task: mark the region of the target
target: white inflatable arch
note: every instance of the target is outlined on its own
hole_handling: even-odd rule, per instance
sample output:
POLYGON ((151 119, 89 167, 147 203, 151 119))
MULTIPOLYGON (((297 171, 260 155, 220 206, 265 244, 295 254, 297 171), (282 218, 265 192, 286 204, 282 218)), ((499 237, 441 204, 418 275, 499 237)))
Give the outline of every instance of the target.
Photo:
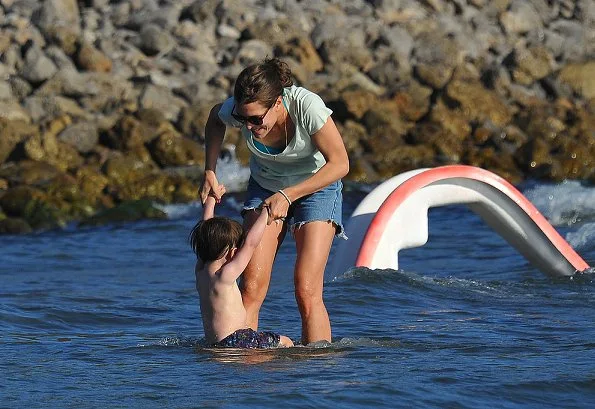
POLYGON ((400 250, 424 245, 428 239, 428 208, 456 204, 465 204, 476 213, 493 229, 522 254, 527 260, 544 273, 553 276, 569 276, 590 267, 558 233, 528 199, 504 179, 483 169, 470 166, 454 165, 428 169, 418 169, 398 175, 382 183, 364 198, 346 224, 347 241, 340 241, 334 257, 333 271, 337 273, 345 271, 351 267, 367 267, 373 269, 399 269, 398 254, 400 250))

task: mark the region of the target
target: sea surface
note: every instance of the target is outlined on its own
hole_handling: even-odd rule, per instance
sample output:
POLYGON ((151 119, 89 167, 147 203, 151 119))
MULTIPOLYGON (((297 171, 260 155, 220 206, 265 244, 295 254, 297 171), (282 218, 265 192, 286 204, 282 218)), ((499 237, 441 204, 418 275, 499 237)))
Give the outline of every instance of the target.
MULTIPOLYGON (((186 237, 201 213, 200 205, 165 206, 170 219, 79 229, 73 228, 23 236, 0 236, 0 408, 10 408, 398 408, 595 408, 595 276, 588 274, 571 278, 550 278, 534 268, 465 206, 430 209, 430 241, 423 247, 402 252, 399 259, 400 270, 353 269, 337 272, 326 270, 325 299, 332 322, 333 338, 331 345, 302 346, 278 351, 213 350, 201 348, 202 329, 193 272, 194 258, 186 237)), ((595 264, 595 189, 574 181, 557 184, 527 183, 519 187, 591 266, 595 264)), ((300 321, 293 294, 294 241, 288 236, 277 259, 268 296, 261 312, 261 329, 277 331, 299 340, 300 321)), ((345 194, 345 219, 373 186, 347 184, 345 194)), ((216 213, 238 218, 241 193, 228 195, 216 213)), ((236 170, 228 169, 228 179, 233 180, 236 170)))

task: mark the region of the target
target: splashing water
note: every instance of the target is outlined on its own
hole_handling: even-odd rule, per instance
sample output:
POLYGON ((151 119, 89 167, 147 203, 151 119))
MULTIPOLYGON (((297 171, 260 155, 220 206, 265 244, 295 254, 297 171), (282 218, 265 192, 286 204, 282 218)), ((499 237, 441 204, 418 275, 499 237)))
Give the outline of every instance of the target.
POLYGON ((541 212, 555 226, 563 225, 571 226, 578 223, 595 220, 595 188, 585 186, 578 181, 566 181, 555 185, 541 185, 527 190, 524 194, 541 212))

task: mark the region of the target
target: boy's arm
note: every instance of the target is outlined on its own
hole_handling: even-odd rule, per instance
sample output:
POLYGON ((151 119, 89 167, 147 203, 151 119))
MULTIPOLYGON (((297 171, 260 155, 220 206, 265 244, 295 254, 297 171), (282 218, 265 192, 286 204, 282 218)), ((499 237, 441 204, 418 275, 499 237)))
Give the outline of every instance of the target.
POLYGON ((256 248, 260 243, 267 225, 267 220, 269 216, 269 210, 268 206, 262 206, 260 215, 247 234, 243 246, 237 250, 232 260, 223 267, 221 271, 221 280, 230 283, 234 281, 242 274, 249 262, 256 248))
POLYGON ((207 220, 213 217, 214 217, 214 210, 216 202, 216 200, 214 196, 209 195, 205 201, 204 205, 203 206, 203 220, 207 220))
MULTIPOLYGON (((215 196, 212 194, 208 196, 203 205, 203 220, 207 220, 214 217, 214 211, 215 205, 219 202, 215 196)), ((219 184, 215 192, 221 196, 225 193, 226 189, 224 185, 219 184)))

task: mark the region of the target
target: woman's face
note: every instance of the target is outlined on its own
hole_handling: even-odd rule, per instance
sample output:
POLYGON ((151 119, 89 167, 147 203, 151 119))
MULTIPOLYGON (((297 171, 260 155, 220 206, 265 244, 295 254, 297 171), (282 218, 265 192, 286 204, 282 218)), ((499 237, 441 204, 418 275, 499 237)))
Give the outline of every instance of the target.
POLYGON ((248 130, 250 130, 253 136, 258 139, 264 138, 270 131, 277 120, 278 110, 277 111, 278 99, 272 106, 268 107, 257 101, 245 104, 235 106, 232 112, 233 117, 244 124, 248 130))

